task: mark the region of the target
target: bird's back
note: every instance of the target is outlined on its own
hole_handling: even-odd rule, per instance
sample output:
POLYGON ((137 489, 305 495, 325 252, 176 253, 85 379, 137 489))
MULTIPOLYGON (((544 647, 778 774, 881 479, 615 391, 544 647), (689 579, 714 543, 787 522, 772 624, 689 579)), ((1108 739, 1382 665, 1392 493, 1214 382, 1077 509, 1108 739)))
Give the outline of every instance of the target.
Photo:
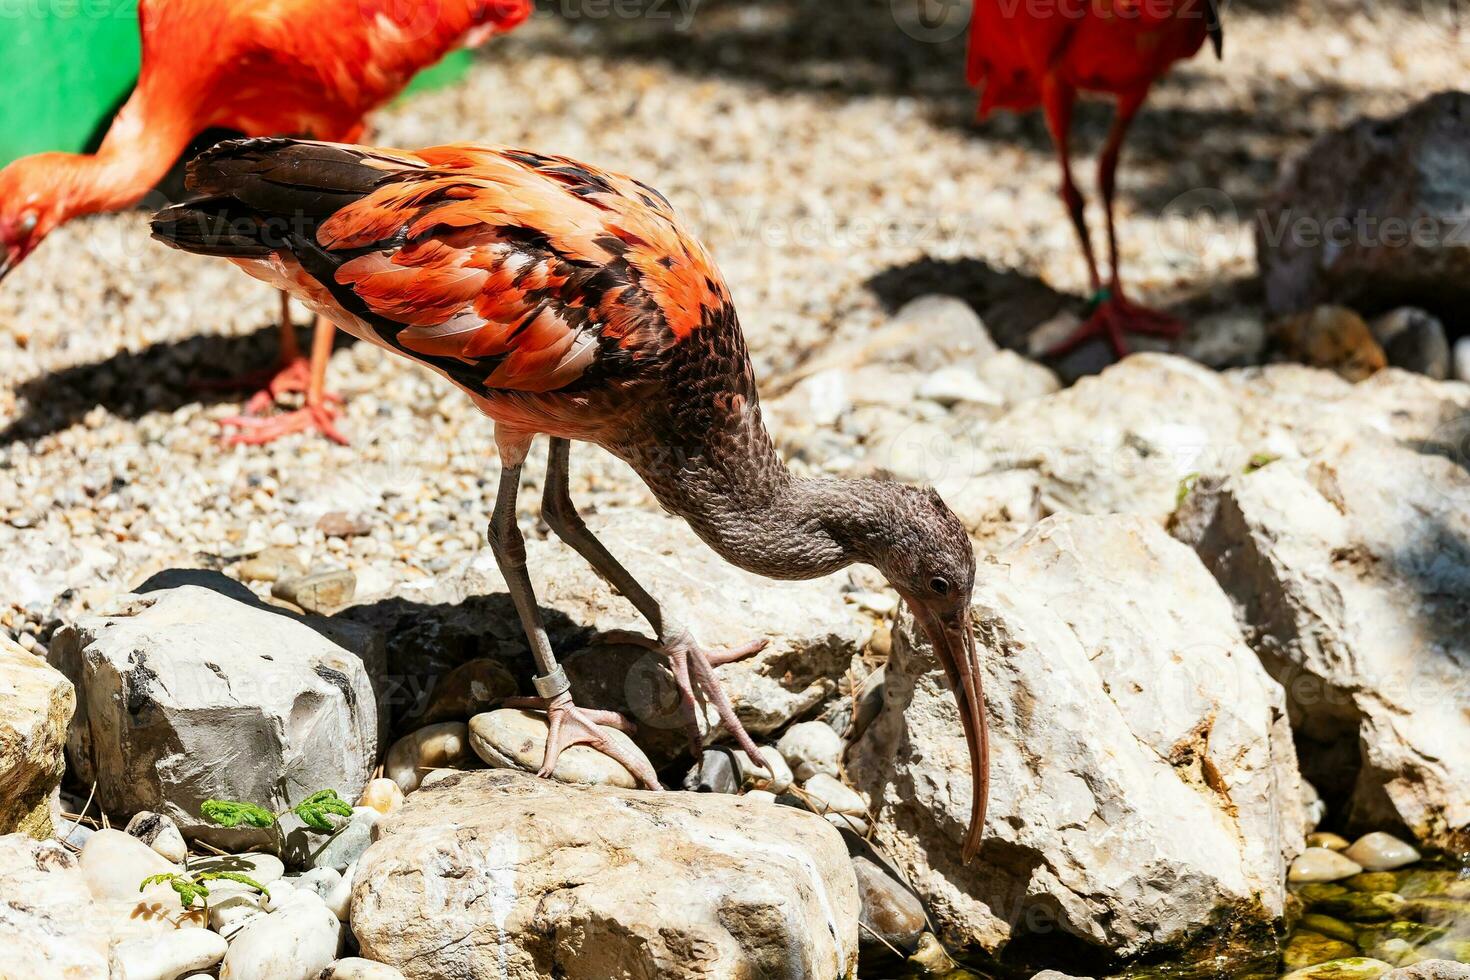
POLYGON ((191 186, 212 197, 165 212, 155 222, 156 237, 187 250, 230 256, 260 277, 287 287, 358 335, 428 365, 473 394, 493 417, 509 426, 607 443, 613 432, 676 398, 710 399, 755 393, 746 352, 725 286, 706 251, 681 225, 666 200, 641 182, 564 158, 508 148, 457 145, 402 152, 264 138, 220 145, 191 166, 191 186))
POLYGON ((997 108, 1026 110, 1040 103, 1042 79, 1049 74, 1077 89, 1117 94, 1141 92, 1176 61, 1192 56, 1217 26, 1212 0, 1059 0, 1040 4, 1006 0, 975 0, 969 40, 969 76, 971 84, 982 87, 981 115, 997 108))
POLYGON ((197 125, 223 127, 251 135, 292 134, 322 138, 344 138, 358 128, 364 115, 401 91, 417 72, 437 62, 456 45, 476 41, 489 32, 511 30, 531 14, 531 0, 440 0, 434 3, 405 3, 398 0, 258 0, 252 4, 219 0, 142 0, 139 12, 144 57, 140 88, 156 87, 160 100, 180 105, 199 117, 197 125))

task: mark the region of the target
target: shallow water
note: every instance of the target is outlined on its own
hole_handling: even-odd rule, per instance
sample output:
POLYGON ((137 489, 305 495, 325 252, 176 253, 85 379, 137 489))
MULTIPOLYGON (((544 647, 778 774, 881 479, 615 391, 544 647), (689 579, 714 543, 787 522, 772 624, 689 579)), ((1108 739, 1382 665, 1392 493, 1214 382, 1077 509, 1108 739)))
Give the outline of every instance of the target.
MULTIPOLYGON (((1290 886, 1300 905, 1297 922, 1278 956, 1192 961, 1187 957, 1178 962, 1113 973, 1113 980, 1194 980, 1198 978, 1269 980, 1312 967, 1311 980, 1357 980, 1375 975, 1369 963, 1361 971, 1340 960, 1376 959, 1395 967, 1433 958, 1470 962, 1470 861, 1427 860, 1392 872, 1364 873, 1335 883, 1290 886)), ((865 956, 860 972, 862 980, 1004 980, 1029 977, 1031 971, 1014 972, 978 961, 947 973, 933 973, 891 957, 865 956)))

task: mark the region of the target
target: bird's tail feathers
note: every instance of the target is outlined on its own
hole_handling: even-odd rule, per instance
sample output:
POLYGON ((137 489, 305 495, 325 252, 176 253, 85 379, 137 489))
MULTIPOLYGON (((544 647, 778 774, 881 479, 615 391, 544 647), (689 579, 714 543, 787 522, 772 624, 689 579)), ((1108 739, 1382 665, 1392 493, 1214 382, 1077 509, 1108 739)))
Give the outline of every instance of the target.
POLYGON ((264 258, 282 246, 283 238, 278 232, 272 230, 268 218, 230 197, 209 197, 172 206, 155 214, 151 222, 152 237, 172 247, 198 254, 234 258, 264 258))

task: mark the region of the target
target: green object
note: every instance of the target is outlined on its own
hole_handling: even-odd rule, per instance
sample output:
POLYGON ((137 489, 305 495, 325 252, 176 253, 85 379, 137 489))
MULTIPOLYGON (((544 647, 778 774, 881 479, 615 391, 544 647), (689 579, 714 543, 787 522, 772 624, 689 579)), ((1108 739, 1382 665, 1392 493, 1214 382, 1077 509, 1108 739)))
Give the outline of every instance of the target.
POLYGON ((0 101, 0 166, 24 155, 47 150, 80 151, 94 144, 104 125, 126 97, 136 79, 140 58, 135 0, 68 0, 54 3, 16 5, 0 29, 0 65, 6 66, 6 98, 0 101))
MULTIPOLYGON (((135 0, 57 0, 51 3, 19 4, 0 19, 0 64, 6 67, 5 99, 0 100, 0 167, 24 155, 51 150, 78 152, 94 149, 112 116, 126 99, 138 76, 140 51, 135 0)), ((465 75, 474 57, 470 51, 457 49, 413 79, 405 94, 451 84, 465 75)))

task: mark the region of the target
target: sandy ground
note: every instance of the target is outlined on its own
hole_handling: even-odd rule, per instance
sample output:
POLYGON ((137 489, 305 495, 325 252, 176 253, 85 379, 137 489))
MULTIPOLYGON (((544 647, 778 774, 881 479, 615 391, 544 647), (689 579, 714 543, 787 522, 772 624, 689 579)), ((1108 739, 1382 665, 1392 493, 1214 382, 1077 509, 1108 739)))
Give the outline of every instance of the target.
MULTIPOLYGON (((374 118, 380 142, 408 146, 463 140, 511 143, 564 153, 635 174, 665 191, 711 246, 731 284, 762 379, 775 380, 836 341, 864 336, 908 297, 937 290, 967 297, 996 328, 1009 284, 1081 294, 1086 276, 1054 193, 1056 177, 1046 133, 1038 116, 975 122, 958 22, 925 28, 912 17, 913 0, 735 0, 610 2, 557 0, 514 36, 492 43, 465 84, 405 101, 374 118)), ((255 554, 287 567, 348 566, 359 575, 359 596, 438 571, 480 546, 496 477, 490 424, 445 382, 365 345, 343 346, 333 358, 331 384, 347 397, 348 449, 299 435, 265 448, 221 448, 217 420, 236 412, 243 395, 191 387, 188 381, 265 365, 274 349, 275 296, 224 263, 175 253, 149 241, 142 212, 79 221, 55 234, 0 290, 0 611, 0 627, 32 647, 56 623, 170 565, 206 565, 239 574, 241 557, 255 554), (315 522, 331 510, 368 516, 373 533, 348 540, 325 538, 315 522)), ((1455 37, 1433 0, 1399 5, 1253 4, 1228 8, 1224 62, 1204 53, 1161 83, 1136 126, 1121 175, 1120 207, 1128 279, 1141 296, 1217 308, 1251 300, 1250 216, 1286 161, 1322 132, 1364 114, 1389 114, 1470 76, 1470 33, 1455 37)), ((574 454, 577 496, 586 511, 649 500, 630 473, 591 448, 574 454)), ((1095 104, 1078 119, 1079 169, 1088 174, 1109 113, 1095 104)), ((535 474, 522 495, 523 512, 535 512, 535 474)))

